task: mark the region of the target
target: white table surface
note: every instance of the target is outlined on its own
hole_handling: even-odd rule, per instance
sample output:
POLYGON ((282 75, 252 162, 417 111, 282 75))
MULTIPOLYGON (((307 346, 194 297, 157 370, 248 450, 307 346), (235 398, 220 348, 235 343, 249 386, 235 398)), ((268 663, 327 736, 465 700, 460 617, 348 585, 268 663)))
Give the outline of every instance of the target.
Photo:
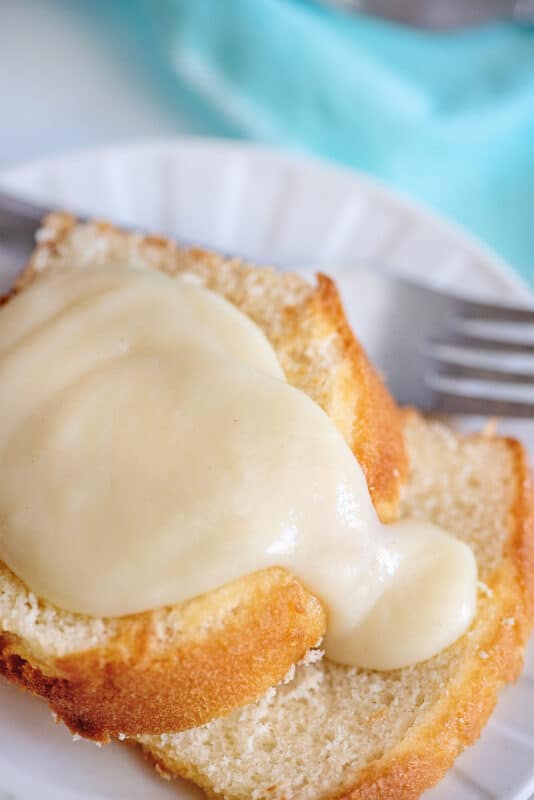
POLYGON ((22 161, 71 149, 146 137, 177 135, 183 133, 210 133, 179 102, 160 95, 141 58, 135 58, 125 34, 122 40, 100 26, 98 17, 91 13, 92 0, 0 0, 0 168, 22 161))

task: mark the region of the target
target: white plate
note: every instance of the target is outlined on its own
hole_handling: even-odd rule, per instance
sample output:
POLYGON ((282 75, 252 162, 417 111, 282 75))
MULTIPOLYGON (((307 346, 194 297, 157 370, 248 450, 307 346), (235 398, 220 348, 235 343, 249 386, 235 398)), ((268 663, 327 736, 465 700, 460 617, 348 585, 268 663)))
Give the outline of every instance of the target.
MULTIPOLYGON (((522 298, 527 290, 520 280, 498 259, 456 227, 411 204, 360 174, 253 146, 212 140, 184 139, 118 147, 37 162, 0 174, 0 183, 34 199, 107 217, 278 265, 320 266, 333 272, 350 299, 350 264, 363 259, 386 264, 445 287, 490 296, 522 298)), ((158 779, 127 748, 114 744, 100 750, 88 742, 73 742, 64 727, 54 725, 45 704, 1 682, 0 691, 0 800, 85 800, 190 798, 201 796, 183 783, 172 788, 158 779)), ((425 800, 475 800, 482 798, 525 800, 534 789, 534 650, 532 645, 526 667, 520 682, 505 690, 480 742, 463 754, 443 781, 424 795, 425 800)), ((515 422, 510 429, 527 441, 534 457, 534 438, 531 424, 515 422)), ((0 259, 0 291, 6 288, 12 276, 0 259)), ((373 331, 358 331, 368 340, 373 331)))

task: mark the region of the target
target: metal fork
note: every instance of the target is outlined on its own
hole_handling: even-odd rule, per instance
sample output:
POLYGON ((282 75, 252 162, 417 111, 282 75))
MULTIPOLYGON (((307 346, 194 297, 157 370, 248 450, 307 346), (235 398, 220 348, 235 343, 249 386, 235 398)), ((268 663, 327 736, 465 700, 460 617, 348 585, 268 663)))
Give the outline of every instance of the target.
MULTIPOLYGON (((375 267, 356 269, 340 275, 341 287, 350 320, 373 360, 383 372, 392 391, 399 402, 414 405, 422 409, 458 413, 534 417, 534 306, 520 307, 477 302, 425 287, 375 267)), ((23 266, 34 245, 34 236, 41 220, 51 209, 25 202, 0 191, 0 251, 8 252, 13 277, 23 266)))
POLYGON ((382 371, 392 392, 401 404, 414 405, 424 410, 453 413, 529 417, 534 419, 534 305, 517 306, 474 301, 433 289, 376 268, 362 268, 338 276, 350 321, 373 361, 382 371))

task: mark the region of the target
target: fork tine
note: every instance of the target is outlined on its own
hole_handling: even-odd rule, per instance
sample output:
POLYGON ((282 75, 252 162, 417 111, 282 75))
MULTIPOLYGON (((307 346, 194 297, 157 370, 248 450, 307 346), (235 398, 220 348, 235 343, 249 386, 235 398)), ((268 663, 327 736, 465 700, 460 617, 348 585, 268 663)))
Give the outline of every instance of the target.
POLYGON ((510 402, 504 402, 490 399, 466 397, 439 392, 435 392, 431 410, 448 414, 454 414, 504 417, 534 419, 534 406, 529 404, 510 402))
POLYGON ((507 382, 498 382, 475 378, 467 378, 455 375, 451 375, 432 369, 425 372, 425 382, 434 394, 435 407, 443 411, 467 413, 491 414, 534 418, 534 387, 530 384, 507 382))
POLYGON ((513 382, 515 378, 519 382, 523 381, 528 383, 530 378, 534 378, 534 350, 526 351, 517 349, 495 350, 489 348, 467 347, 462 343, 452 342, 445 340, 431 340, 423 344, 421 349, 423 356, 437 364, 440 371, 444 373, 444 367, 455 370, 458 375, 460 369, 468 370, 470 377, 485 377, 482 373, 493 373, 492 377, 498 375, 497 380, 513 382))
POLYGON ((512 343, 518 346, 534 346, 534 323, 526 321, 519 322, 515 321, 465 317, 453 315, 446 322, 447 329, 456 336, 465 337, 480 340, 488 340, 505 344, 512 343))
POLYGON ((453 332, 450 334, 441 334, 431 337, 430 341, 437 344, 446 344, 481 351, 488 351, 503 354, 511 354, 520 352, 526 355, 534 354, 534 343, 505 340, 501 338, 494 338, 470 335, 464 335, 453 332))
POLYGON ((534 324, 534 306, 531 304, 520 307, 503 304, 495 304, 468 300, 457 297, 455 300, 456 312, 459 318, 517 323, 529 323, 534 324))
POLYGON ((484 380, 489 382, 530 384, 534 384, 534 372, 529 374, 520 372, 506 371, 477 366, 468 366, 463 364, 453 363, 442 363, 439 367, 439 374, 445 376, 484 380))

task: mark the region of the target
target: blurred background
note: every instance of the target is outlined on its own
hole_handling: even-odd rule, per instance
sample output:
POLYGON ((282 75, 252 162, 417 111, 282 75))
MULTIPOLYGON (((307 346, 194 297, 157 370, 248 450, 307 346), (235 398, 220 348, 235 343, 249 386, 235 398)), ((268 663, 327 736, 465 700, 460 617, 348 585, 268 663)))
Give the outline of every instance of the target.
POLYGON ((305 0, 0 0, 0 169, 22 161, 64 151, 120 141, 191 134, 245 139, 316 155, 365 171, 409 196, 447 214, 482 239, 534 284, 534 8, 530 0, 384 0, 330 3, 305 0))

